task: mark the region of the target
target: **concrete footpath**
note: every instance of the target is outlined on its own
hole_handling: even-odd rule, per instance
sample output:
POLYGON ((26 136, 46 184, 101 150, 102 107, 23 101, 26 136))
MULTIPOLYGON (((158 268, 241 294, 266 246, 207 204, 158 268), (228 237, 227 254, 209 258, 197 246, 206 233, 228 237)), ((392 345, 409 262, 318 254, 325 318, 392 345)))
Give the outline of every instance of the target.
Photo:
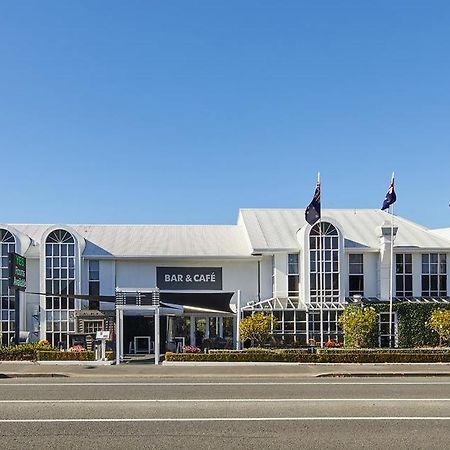
POLYGON ((150 364, 146 364, 96 365, 95 363, 75 364, 60 363, 54 364, 48 363, 42 364, 35 362, 0 362, 0 378, 65 377, 75 378, 79 377, 120 378, 149 378, 153 379, 184 378, 208 378, 221 377, 238 378, 242 377, 267 378, 275 377, 279 378, 330 377, 381 377, 404 376, 412 377, 417 376, 423 377, 450 376, 450 363, 394 364, 387 363, 363 364, 316 364, 294 363, 168 363, 157 366, 150 364))

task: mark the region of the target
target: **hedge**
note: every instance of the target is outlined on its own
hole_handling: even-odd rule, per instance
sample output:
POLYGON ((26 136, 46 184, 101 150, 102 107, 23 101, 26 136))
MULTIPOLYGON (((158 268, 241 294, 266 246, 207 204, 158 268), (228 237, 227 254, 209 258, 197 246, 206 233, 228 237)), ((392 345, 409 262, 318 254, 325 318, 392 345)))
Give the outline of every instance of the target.
MULTIPOLYGON (((91 351, 72 352, 68 351, 61 352, 63 351, 55 350, 57 351, 38 351, 37 356, 38 361, 95 361, 95 352, 91 351)), ((108 351, 106 355, 107 360, 114 360, 114 352, 108 351)))
POLYGON ((310 353, 304 350, 280 350, 254 349, 238 351, 218 351, 207 353, 166 353, 166 361, 182 361, 187 362, 191 361, 230 362, 287 362, 310 363, 401 363, 405 362, 409 363, 432 362, 450 362, 450 348, 443 349, 316 349, 316 353, 310 353))
MULTIPOLYGON (((422 303, 418 304, 410 303, 393 303, 393 311, 397 312, 398 326, 398 343, 399 347, 404 348, 435 346, 439 345, 439 335, 426 326, 426 323, 430 318, 432 311, 436 309, 450 309, 450 304, 434 303, 422 303)), ((389 312, 389 304, 385 302, 370 305, 378 312, 389 312)), ((375 332, 373 339, 372 345, 376 345, 377 337, 375 332)))
POLYGON ((38 361, 91 361, 95 360, 95 355, 93 351, 71 352, 67 351, 63 352, 58 350, 54 351, 38 351, 37 356, 38 361))
POLYGON ((294 350, 290 349, 286 350, 270 349, 248 349, 240 351, 236 350, 232 351, 216 351, 208 353, 173 353, 167 352, 164 358, 168 361, 211 361, 234 362, 315 362, 317 356, 305 350, 294 350))
POLYGON ((0 361, 15 361, 36 360, 38 351, 43 349, 48 350, 52 350, 52 347, 48 345, 44 345, 37 343, 29 343, 25 344, 6 346, 0 346, 0 361))

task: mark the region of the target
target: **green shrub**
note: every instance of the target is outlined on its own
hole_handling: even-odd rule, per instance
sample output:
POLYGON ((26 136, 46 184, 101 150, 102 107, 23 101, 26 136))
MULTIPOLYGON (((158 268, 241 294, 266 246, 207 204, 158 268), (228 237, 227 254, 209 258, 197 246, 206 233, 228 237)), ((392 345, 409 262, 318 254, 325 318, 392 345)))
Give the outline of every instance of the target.
POLYGON ((444 341, 448 342, 450 338, 450 310, 446 310, 440 308, 433 311, 429 320, 426 325, 435 332, 439 335, 439 342, 441 346, 444 341))
POLYGON ((71 352, 63 352, 58 350, 48 351, 43 351, 41 350, 37 352, 37 359, 40 361, 95 361, 95 354, 93 351, 71 352))
MULTIPOLYGON (((398 326, 398 347, 405 348, 435 346, 439 345, 439 335, 426 325, 433 311, 437 309, 441 309, 450 310, 450 304, 424 303, 419 304, 409 303, 394 303, 393 311, 397 312, 398 326)), ((385 302, 372 305, 377 312, 389 312, 389 304, 385 302)))
POLYGON ((243 341, 249 340, 253 343, 254 341, 257 345, 261 345, 269 340, 271 336, 272 318, 270 314, 265 314, 258 312, 241 320, 239 330, 240 328, 240 339, 243 341))
POLYGON ((344 311, 338 320, 339 324, 344 332, 346 346, 355 347, 367 347, 369 343, 370 338, 373 333, 377 323, 377 314, 374 308, 370 307, 348 306, 344 311))
POLYGON ((40 350, 51 350, 54 348, 49 345, 41 342, 37 343, 28 343, 16 345, 6 346, 0 346, 0 360, 5 361, 16 361, 37 360, 37 352, 40 350))
POLYGON ((216 351, 208 353, 191 354, 183 353, 166 353, 166 361, 199 361, 244 362, 314 362, 317 356, 304 350, 293 350, 289 349, 289 351, 276 349, 261 349, 255 349, 220 351, 216 351))
POLYGON ((208 353, 191 354, 181 353, 166 353, 166 361, 182 361, 187 362, 191 361, 230 362, 281 362, 304 363, 393 363, 450 362, 450 348, 430 349, 350 349, 328 348, 319 348, 314 354, 304 350, 286 349, 282 350, 254 349, 227 351, 216 351, 208 353))
POLYGON ((317 362, 330 363, 407 363, 438 362, 450 362, 450 349, 445 349, 356 349, 317 349, 317 362))

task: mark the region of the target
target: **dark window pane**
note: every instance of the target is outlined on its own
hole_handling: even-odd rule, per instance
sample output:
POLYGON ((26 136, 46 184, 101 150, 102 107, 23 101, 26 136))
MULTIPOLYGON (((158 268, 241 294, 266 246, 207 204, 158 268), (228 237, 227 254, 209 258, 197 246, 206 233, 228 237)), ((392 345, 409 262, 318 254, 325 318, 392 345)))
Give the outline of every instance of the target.
POLYGON ((427 276, 422 276, 422 288, 423 294, 421 294, 427 296, 427 291, 429 291, 429 277, 427 276))
POLYGON ((438 277, 436 276, 431 276, 431 290, 433 291, 437 291, 438 289, 438 277))
POLYGON ((439 287, 440 291, 446 291, 447 278, 446 275, 441 275, 439 278, 440 284, 439 282, 440 286, 439 287))
POLYGON ((406 276, 405 279, 405 290, 408 291, 412 291, 412 276, 406 276))
MULTIPOLYGON (((396 279, 396 288, 397 292, 402 292, 404 289, 403 276, 397 276, 396 279)), ((403 295, 401 294, 396 294, 399 295, 403 295)))
MULTIPOLYGON (((89 285, 89 295, 93 295, 96 296, 100 295, 99 292, 99 282, 90 282, 89 285)), ((290 289, 292 288, 288 287, 289 290, 296 290, 294 289, 290 289)), ((289 278, 291 278, 290 276, 289 278)))
POLYGON ((360 294, 362 293, 364 288, 363 285, 363 276, 359 275, 352 275, 350 276, 349 277, 349 295, 355 294, 356 293, 360 294))

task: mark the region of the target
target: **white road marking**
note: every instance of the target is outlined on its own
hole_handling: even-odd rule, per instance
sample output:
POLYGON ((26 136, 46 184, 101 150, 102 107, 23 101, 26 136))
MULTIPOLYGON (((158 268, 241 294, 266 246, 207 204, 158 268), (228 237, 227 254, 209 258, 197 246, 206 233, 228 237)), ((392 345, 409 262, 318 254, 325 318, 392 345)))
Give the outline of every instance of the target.
POLYGON ((450 420, 450 417, 446 416, 378 416, 372 417, 368 416, 356 417, 349 416, 349 417, 342 416, 336 417, 321 417, 227 417, 187 418, 96 418, 90 419, 86 418, 48 419, 0 419, 0 423, 78 423, 83 422, 87 423, 100 422, 151 422, 156 423, 179 422, 241 422, 278 421, 371 421, 391 421, 395 420, 402 421, 433 421, 437 420, 444 421, 450 420))
POLYGON ((411 382, 407 381, 402 382, 378 381, 345 382, 341 381, 331 382, 292 382, 288 381, 284 382, 96 382, 40 383, 13 383, 7 382, 5 383, 0 381, 0 388, 5 387, 9 388, 13 387, 30 386, 56 386, 60 387, 73 386, 93 386, 97 387, 108 386, 154 386, 158 387, 189 386, 260 386, 309 386, 313 385, 320 386, 334 385, 347 386, 361 385, 366 386, 378 385, 415 386, 446 385, 450 385, 450 381, 411 382))
POLYGON ((257 403, 316 402, 408 402, 450 402, 450 398, 288 398, 266 399, 256 398, 227 399, 49 399, 37 400, 33 399, 17 400, 0 400, 0 404, 46 404, 50 403, 57 404, 96 403, 247 403, 257 403))

